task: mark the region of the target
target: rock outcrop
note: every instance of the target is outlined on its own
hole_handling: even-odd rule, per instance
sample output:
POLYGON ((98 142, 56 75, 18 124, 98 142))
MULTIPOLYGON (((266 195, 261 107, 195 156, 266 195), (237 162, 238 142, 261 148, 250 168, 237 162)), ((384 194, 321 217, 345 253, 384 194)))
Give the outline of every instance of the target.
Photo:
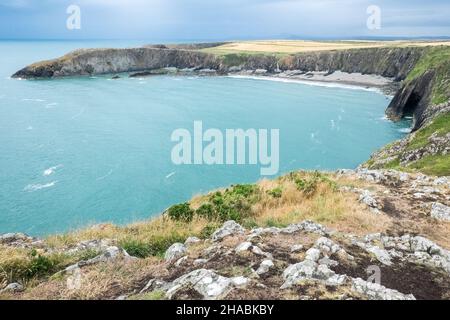
POLYGON ((240 299, 363 299, 386 300, 448 299, 450 292, 450 255, 447 228, 450 203, 450 181, 448 177, 437 178, 420 174, 410 174, 393 170, 340 170, 332 174, 346 182, 336 192, 348 195, 348 201, 354 201, 355 208, 368 207, 366 213, 381 220, 392 219, 392 223, 380 232, 363 232, 358 223, 357 234, 344 226, 338 230, 310 220, 278 226, 247 228, 232 220, 225 222, 214 231, 200 237, 186 237, 186 241, 173 243, 161 255, 164 259, 131 257, 121 246, 127 243, 113 238, 92 239, 56 248, 41 240, 21 234, 0 235, 1 247, 10 250, 48 252, 77 260, 58 271, 54 270, 47 277, 39 279, 42 283, 34 288, 16 278, 4 278, 0 285, 0 295, 10 298, 28 298, 31 290, 35 297, 43 298, 43 292, 49 292, 59 299, 61 294, 67 294, 69 298, 78 298, 94 289, 96 299, 240 299), (31 245, 40 240, 38 250, 31 245))
POLYGON ((14 78, 54 78, 58 77, 106 74, 113 74, 125 72, 141 72, 160 69, 169 67, 178 69, 211 70, 223 73, 244 70, 253 70, 258 74, 272 73, 290 70, 315 71, 341 71, 351 73, 375 74, 400 80, 404 79, 420 58, 423 52, 422 48, 383 48, 363 49, 302 53, 280 57, 268 54, 243 55, 233 54, 218 56, 186 47, 147 46, 141 48, 119 49, 85 49, 77 50, 57 59, 35 63, 20 70, 13 75, 14 78))

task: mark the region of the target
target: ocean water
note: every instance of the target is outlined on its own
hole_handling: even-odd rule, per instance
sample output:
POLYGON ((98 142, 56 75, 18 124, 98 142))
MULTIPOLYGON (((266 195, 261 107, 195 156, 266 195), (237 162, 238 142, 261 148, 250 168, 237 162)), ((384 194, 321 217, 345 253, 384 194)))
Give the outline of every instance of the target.
POLYGON ((188 200, 194 195, 235 183, 253 182, 260 179, 260 167, 253 165, 208 165, 176 166, 171 162, 171 133, 178 128, 192 129, 194 120, 201 120, 205 128, 280 129, 280 174, 299 169, 325 169, 354 168, 380 147, 405 135, 409 122, 392 123, 384 118, 384 111, 390 99, 379 92, 352 88, 315 86, 299 83, 267 81, 243 78, 158 76, 146 78, 110 80, 108 76, 32 81, 9 79, 10 75, 20 68, 34 61, 56 57, 70 50, 82 47, 124 47, 143 43, 107 42, 26 42, 4 41, 0 46, 0 233, 21 231, 34 235, 42 235, 70 230, 100 222, 127 223, 156 215, 172 204, 188 200))

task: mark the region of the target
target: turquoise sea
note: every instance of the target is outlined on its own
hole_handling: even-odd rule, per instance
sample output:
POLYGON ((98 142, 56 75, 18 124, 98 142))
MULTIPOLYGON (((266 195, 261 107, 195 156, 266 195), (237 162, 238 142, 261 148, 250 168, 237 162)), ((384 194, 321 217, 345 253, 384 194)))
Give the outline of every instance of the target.
POLYGON ((37 60, 53 58, 80 47, 121 47, 146 44, 125 42, 3 41, 0 45, 0 233, 21 231, 35 236, 65 231, 100 222, 127 223, 156 215, 172 204, 188 200, 194 195, 235 183, 253 182, 261 179, 259 166, 249 165, 208 165, 176 166, 171 161, 171 150, 174 144, 170 139, 172 131, 178 128, 192 129, 194 120, 201 120, 205 128, 280 129, 280 174, 299 169, 323 169, 354 168, 378 148, 405 135, 408 122, 392 123, 383 117, 390 98, 378 92, 352 88, 315 86, 306 84, 223 77, 183 77, 171 76, 110 80, 110 76, 31 81, 9 79, 10 75, 22 67, 37 60))

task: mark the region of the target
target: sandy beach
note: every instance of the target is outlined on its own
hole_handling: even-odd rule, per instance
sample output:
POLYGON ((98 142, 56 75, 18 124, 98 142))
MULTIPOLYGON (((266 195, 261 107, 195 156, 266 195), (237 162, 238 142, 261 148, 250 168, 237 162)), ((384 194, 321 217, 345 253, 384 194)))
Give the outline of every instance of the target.
POLYGON ((336 71, 332 73, 324 72, 303 72, 299 70, 294 70, 273 74, 251 71, 243 71, 229 75, 235 77, 244 77, 256 79, 289 82, 296 82, 314 85, 352 88, 359 89, 375 90, 380 91, 387 95, 392 95, 398 87, 398 84, 392 78, 388 78, 377 75, 373 75, 358 73, 349 73, 340 71, 336 71))

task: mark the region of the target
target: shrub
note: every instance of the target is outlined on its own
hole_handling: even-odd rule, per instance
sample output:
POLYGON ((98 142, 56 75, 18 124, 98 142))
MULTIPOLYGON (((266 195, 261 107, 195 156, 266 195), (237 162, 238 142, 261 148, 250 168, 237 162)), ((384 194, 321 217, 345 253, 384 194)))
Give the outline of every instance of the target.
POLYGON ((289 176, 293 179, 296 185, 298 190, 304 192, 305 196, 309 197, 313 196, 316 192, 320 183, 327 183, 333 191, 338 191, 338 186, 336 182, 332 180, 327 176, 315 170, 310 176, 306 178, 301 178, 297 176, 299 175, 294 173, 289 176))
POLYGON ((125 239, 120 242, 120 246, 129 254, 132 256, 140 258, 145 258, 151 255, 151 250, 149 244, 141 242, 136 240, 130 239, 125 239))
POLYGON ((165 236, 160 236, 150 239, 146 242, 130 238, 126 238, 120 242, 121 247, 127 251, 131 255, 140 258, 145 258, 151 256, 163 256, 167 249, 173 244, 177 242, 184 242, 187 237, 176 234, 170 234, 165 236))
POLYGON ((210 220, 214 218, 214 206, 209 203, 205 203, 207 204, 203 204, 196 210, 196 214, 201 217, 203 217, 210 220))
POLYGON ((58 259, 52 258, 38 254, 34 251, 32 253, 32 258, 27 268, 26 275, 27 278, 32 278, 36 276, 41 276, 46 275, 55 270, 57 265, 58 265, 58 259))
POLYGON ((308 197, 313 196, 317 189, 317 182, 319 182, 315 179, 305 179, 297 178, 295 181, 295 183, 297 187, 297 189, 301 191, 308 197))
POLYGON ((282 188, 280 187, 276 187, 278 188, 275 188, 271 190, 267 191, 268 194, 275 198, 281 198, 282 196, 282 188))
POLYGON ((232 189, 230 190, 227 189, 226 192, 227 192, 231 195, 236 196, 241 196, 245 198, 247 198, 254 194, 257 190, 257 186, 256 185, 248 184, 240 184, 238 185, 232 186, 232 189))
POLYGON ((26 255, 4 261, 0 266, 0 282, 4 281, 11 282, 24 282, 36 278, 46 277, 57 272, 58 271, 63 269, 76 260, 76 256, 56 253, 47 255, 38 254, 36 250, 31 250, 26 255))
POLYGON ((183 204, 178 204, 173 206, 168 209, 168 216, 173 220, 178 221, 182 221, 187 222, 192 221, 194 214, 194 212, 190 207, 189 203, 181 203, 183 204))

